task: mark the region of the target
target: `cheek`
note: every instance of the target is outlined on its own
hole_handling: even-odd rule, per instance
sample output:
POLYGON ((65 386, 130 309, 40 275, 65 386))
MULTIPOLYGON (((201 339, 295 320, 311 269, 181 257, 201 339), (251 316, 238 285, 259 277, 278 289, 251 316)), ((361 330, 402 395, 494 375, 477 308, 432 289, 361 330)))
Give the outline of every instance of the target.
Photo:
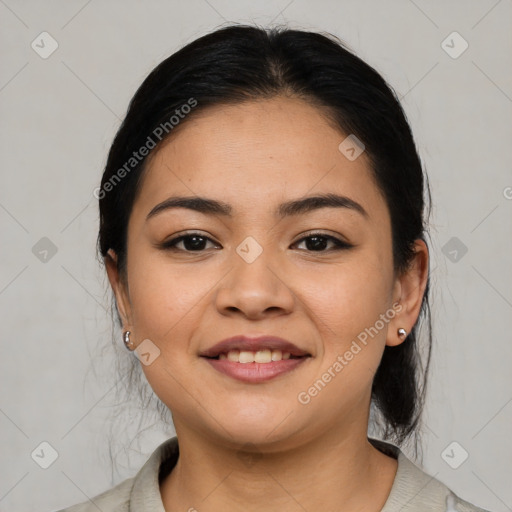
POLYGON ((379 263, 357 257, 358 262, 329 268, 324 276, 316 274, 314 281, 309 277, 303 287, 307 292, 308 298, 303 298, 306 303, 312 305, 315 314, 324 326, 327 336, 337 339, 340 344, 344 344, 364 330, 374 325, 379 318, 389 307, 392 288, 392 269, 379 263))
POLYGON ((141 252, 133 255, 129 271, 129 289, 134 322, 141 335, 163 341, 173 339, 184 339, 177 334, 183 331, 185 325, 194 319, 195 311, 215 281, 212 275, 204 276, 197 272, 193 272, 188 268, 166 264, 165 257, 156 253, 141 252))
POLYGON ((338 400, 342 390, 357 394, 368 387, 380 362, 384 348, 389 323, 396 314, 390 304, 393 276, 391 262, 387 263, 372 256, 366 258, 362 253, 349 264, 332 267, 327 271, 329 275, 319 276, 314 281, 308 280, 307 291, 309 299, 303 299, 311 305, 321 339, 321 366, 318 377, 323 380, 331 379, 325 372, 341 377, 331 380, 336 383, 330 387, 333 394, 325 393, 325 399, 329 394, 333 400, 338 400))
POLYGON ((216 281, 211 274, 205 275, 174 265, 170 266, 160 254, 141 251, 131 257, 132 269, 128 268, 130 295, 136 338, 138 342, 148 338, 158 347, 159 355, 149 364, 141 367, 149 384, 159 398, 174 411, 180 411, 191 415, 190 421, 201 412, 193 410, 202 392, 199 379, 190 379, 197 374, 194 366, 197 362, 194 351, 196 348, 190 341, 198 327, 205 297, 216 281), (191 400, 191 394, 195 399, 191 400))
POLYGON ((361 258, 358 265, 340 267, 327 279, 315 280, 314 288, 310 281, 308 292, 311 298, 315 297, 313 315, 318 331, 322 339, 320 344, 322 352, 319 356, 312 373, 296 394, 296 410, 308 416, 313 426, 317 422, 337 423, 348 416, 361 417, 361 421, 365 421, 366 407, 371 395, 371 387, 375 373, 381 361, 389 321, 394 315, 384 316, 389 307, 389 271, 377 264, 365 264, 361 258), (386 321, 380 319, 383 314, 386 321))

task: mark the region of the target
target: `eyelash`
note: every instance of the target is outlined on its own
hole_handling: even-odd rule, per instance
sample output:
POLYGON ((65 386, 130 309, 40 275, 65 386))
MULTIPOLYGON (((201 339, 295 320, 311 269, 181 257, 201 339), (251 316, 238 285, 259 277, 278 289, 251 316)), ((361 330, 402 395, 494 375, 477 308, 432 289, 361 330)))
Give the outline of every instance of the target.
MULTIPOLYGON (((335 247, 327 250, 317 251, 308 251, 306 252, 319 253, 323 253, 350 249, 354 246, 336 237, 319 232, 311 232, 297 241, 294 245, 302 242, 310 238, 317 237, 323 238, 333 242, 335 247)), ((176 245, 187 238, 198 237, 216 243, 208 237, 198 232, 193 232, 176 237, 165 242, 160 245, 160 248, 164 250, 184 252, 187 253, 196 253, 205 252, 205 250, 192 251, 183 249, 178 249, 176 245)))

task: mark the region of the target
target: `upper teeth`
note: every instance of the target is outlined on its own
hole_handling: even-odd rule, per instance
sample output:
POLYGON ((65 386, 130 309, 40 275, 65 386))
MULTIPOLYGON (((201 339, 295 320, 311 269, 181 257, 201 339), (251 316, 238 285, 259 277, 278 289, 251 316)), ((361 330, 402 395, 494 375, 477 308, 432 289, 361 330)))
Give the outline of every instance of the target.
POLYGON ((219 359, 227 359, 233 362, 246 363, 250 363, 254 362, 261 363, 269 363, 273 361, 279 361, 283 359, 290 359, 290 353, 279 350, 275 350, 265 349, 266 350, 250 351, 230 350, 227 354, 222 352, 219 356, 219 359))

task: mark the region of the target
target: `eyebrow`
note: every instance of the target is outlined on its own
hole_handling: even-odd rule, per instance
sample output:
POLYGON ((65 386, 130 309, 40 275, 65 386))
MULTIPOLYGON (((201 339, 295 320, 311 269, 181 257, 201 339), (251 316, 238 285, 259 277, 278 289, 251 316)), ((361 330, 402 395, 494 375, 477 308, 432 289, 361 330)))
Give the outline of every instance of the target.
MULTIPOLYGON (((289 201, 280 204, 275 211, 275 215, 281 218, 303 214, 323 208, 345 208, 356 212, 368 219, 368 214, 361 204, 345 196, 329 193, 327 194, 322 194, 289 201)), ((195 196, 180 196, 176 197, 171 197, 156 205, 149 213, 145 219, 148 220, 161 212, 176 208, 184 208, 199 212, 208 215, 221 215, 227 217, 232 217, 232 208, 230 204, 210 198, 195 196)))

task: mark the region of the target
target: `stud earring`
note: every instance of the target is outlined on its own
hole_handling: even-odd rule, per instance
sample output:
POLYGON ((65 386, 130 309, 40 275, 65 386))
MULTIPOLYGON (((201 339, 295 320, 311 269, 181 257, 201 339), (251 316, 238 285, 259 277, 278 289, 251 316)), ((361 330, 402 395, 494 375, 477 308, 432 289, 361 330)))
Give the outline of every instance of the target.
POLYGON ((398 336, 403 340, 407 337, 407 331, 403 328, 399 328, 397 332, 398 336))
POLYGON ((133 344, 130 339, 130 336, 131 332, 129 331, 125 331, 123 334, 123 340, 125 345, 128 350, 133 351, 134 349, 133 344))

